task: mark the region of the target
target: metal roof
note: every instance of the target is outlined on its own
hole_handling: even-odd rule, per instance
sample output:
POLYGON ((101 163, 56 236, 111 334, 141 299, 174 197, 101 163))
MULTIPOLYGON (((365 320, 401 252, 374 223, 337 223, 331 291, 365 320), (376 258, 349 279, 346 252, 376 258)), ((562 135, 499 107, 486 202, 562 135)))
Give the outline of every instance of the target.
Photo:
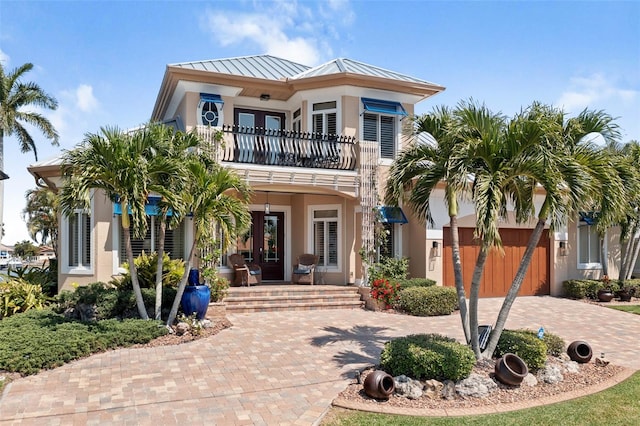
POLYGON ((271 80, 282 80, 301 73, 309 69, 310 67, 284 59, 268 55, 257 55, 251 56, 180 63, 172 64, 168 66, 234 75, 249 77, 261 78, 271 80))
POLYGON ((52 166, 58 166, 62 165, 62 162, 63 154, 59 154, 57 155, 44 160, 39 161, 28 166, 28 168, 36 168, 52 166))
POLYGON ((311 77, 324 76, 346 73, 373 77, 377 77, 404 82, 434 85, 434 83, 382 68, 347 58, 338 58, 315 67, 311 67, 269 55, 255 55, 240 57, 190 62, 171 64, 170 66, 225 74, 274 80, 298 80, 311 77))
POLYGON ((361 62, 350 59, 342 58, 338 58, 323 64, 309 69, 290 78, 294 80, 310 77, 336 74, 341 73, 348 73, 382 78, 406 82, 434 85, 433 83, 403 74, 361 62))

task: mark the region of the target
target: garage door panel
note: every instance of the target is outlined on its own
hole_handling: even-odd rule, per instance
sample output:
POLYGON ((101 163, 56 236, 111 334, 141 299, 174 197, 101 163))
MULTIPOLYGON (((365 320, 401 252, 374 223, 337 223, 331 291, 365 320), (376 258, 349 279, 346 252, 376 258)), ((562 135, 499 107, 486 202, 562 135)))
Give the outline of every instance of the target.
MULTIPOLYGON (((532 231, 531 229, 501 229, 504 254, 497 250, 492 250, 489 255, 482 279, 480 297, 502 297, 506 295, 516 274, 532 231)), ((532 260, 518 295, 548 295, 550 290, 549 281, 549 241, 548 232, 545 230, 534 252, 532 260)), ((459 228, 461 258, 463 266, 463 274, 466 293, 469 294, 471 281, 475 264, 479 250, 479 246, 473 238, 473 228, 459 228)), ((451 247, 450 228, 444 228, 443 271, 444 284, 450 286, 455 285, 451 255, 452 251, 451 247)))

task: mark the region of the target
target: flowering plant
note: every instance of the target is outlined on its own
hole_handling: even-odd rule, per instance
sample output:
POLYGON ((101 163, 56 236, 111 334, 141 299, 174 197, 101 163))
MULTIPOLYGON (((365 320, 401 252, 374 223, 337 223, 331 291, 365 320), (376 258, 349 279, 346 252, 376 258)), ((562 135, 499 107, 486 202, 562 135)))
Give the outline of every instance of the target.
POLYGON ((391 308, 391 305, 396 301, 398 297, 397 293, 400 287, 399 283, 393 283, 386 279, 377 279, 372 282, 371 291, 371 296, 375 299, 380 301, 384 303, 386 309, 391 308))

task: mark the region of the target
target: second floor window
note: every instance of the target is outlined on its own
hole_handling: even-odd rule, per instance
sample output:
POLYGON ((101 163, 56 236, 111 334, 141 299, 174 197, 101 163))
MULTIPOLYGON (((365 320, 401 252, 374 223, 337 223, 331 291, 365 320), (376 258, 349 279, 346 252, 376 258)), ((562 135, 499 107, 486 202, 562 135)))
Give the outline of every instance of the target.
POLYGON ((316 133, 326 135, 337 135, 337 104, 335 100, 330 102, 325 102, 313 104, 312 123, 313 132, 316 133))
POLYGON ((396 145, 396 117, 377 114, 365 113, 363 116, 363 140, 378 142, 380 147, 380 157, 386 159, 392 159, 395 157, 396 145))

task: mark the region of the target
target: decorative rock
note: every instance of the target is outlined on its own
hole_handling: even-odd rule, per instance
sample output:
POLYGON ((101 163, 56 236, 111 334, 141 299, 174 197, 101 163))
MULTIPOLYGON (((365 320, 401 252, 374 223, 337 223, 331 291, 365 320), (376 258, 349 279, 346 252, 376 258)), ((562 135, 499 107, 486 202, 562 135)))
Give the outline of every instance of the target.
POLYGON ((483 398, 489 395, 493 390, 497 389, 496 383, 488 377, 475 374, 471 374, 469 377, 459 382, 455 387, 456 392, 464 397, 468 397, 483 398))
POLYGON ((578 363, 574 361, 567 361, 562 364, 563 372, 570 373, 578 373, 580 368, 578 363))
POLYGON ((409 399, 417 399, 423 396, 423 385, 420 381, 412 379, 404 375, 401 375, 394 378, 395 386, 395 392, 409 399))
POLYGON ((79 320, 87 322, 92 322, 97 320, 96 315, 96 305, 79 303, 76 307, 76 309, 79 315, 79 320))
POLYGON ((537 379, 533 374, 529 373, 523 380, 522 385, 533 387, 537 385, 538 384, 538 380, 537 379))
POLYGON ((555 365, 548 365, 538 373, 538 379, 546 383, 553 384, 560 382, 564 380, 560 367, 555 365))
POLYGON ((445 380, 443 383, 443 387, 441 393, 442 397, 445 399, 450 400, 455 399, 456 395, 456 391, 455 384, 453 381, 449 380, 445 380))
POLYGON ((176 326, 176 334, 179 336, 181 336, 185 334, 189 331, 189 324, 188 324, 184 322, 179 322, 176 326))
POLYGON ((214 325, 211 320, 207 319, 204 319, 200 321, 200 325, 204 328, 212 328, 214 325))
POLYGON ((439 399, 442 394, 442 390, 444 386, 443 383, 438 381, 434 379, 431 379, 424 382, 423 391, 423 395, 431 399, 439 399))

